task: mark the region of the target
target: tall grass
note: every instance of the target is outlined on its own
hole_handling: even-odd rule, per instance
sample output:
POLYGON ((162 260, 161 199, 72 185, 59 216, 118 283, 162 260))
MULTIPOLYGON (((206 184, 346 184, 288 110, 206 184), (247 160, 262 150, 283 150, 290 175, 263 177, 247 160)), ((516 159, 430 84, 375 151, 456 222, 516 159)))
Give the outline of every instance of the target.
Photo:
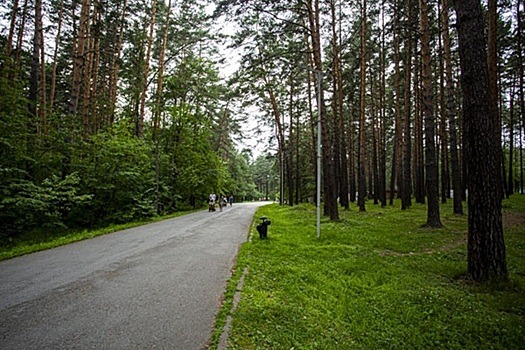
MULTIPOLYGON (((240 304, 234 312, 228 345, 233 349, 525 349, 525 220, 516 220, 505 232, 510 282, 493 285, 477 285, 466 280, 466 216, 452 215, 451 204, 441 206, 443 229, 422 228, 426 218, 426 206, 415 205, 408 211, 401 211, 398 205, 384 208, 368 204, 366 212, 361 213, 354 207, 349 211, 341 213, 341 222, 322 221, 321 238, 316 240, 315 211, 314 206, 302 205, 292 208, 273 205, 260 208, 256 217, 265 216, 272 220, 268 240, 260 240, 252 226, 252 239, 242 247, 238 261, 237 272, 248 267, 240 304)), ((515 196, 504 203, 506 214, 519 218, 525 211, 525 196, 515 196)), ((231 303, 227 300, 222 315, 226 314, 231 303)), ((236 274, 229 286, 230 291, 238 278, 236 274)))

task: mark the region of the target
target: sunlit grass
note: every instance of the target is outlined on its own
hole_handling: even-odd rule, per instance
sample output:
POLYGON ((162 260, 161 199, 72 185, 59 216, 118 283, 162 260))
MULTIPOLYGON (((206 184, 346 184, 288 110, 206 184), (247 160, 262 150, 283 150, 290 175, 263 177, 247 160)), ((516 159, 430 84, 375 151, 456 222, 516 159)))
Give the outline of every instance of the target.
MULTIPOLYGON (((451 204, 442 205, 441 211, 444 227, 440 229, 423 228, 426 218, 426 206, 414 205, 409 211, 400 211, 399 206, 379 207, 367 203, 367 212, 361 213, 354 207, 348 212, 341 212, 341 222, 333 222, 323 219, 320 239, 316 238, 315 207, 306 205, 291 208, 273 205, 260 208, 254 220, 263 215, 272 220, 267 240, 260 240, 252 227, 253 239, 241 249, 237 270, 249 268, 242 294, 242 300, 234 313, 229 342, 231 349, 486 349, 519 349, 525 344, 525 223, 507 228, 505 234, 507 246, 510 282, 497 285, 476 285, 466 280, 466 216, 453 215, 451 204)), ((504 203, 505 211, 516 214, 525 212, 525 196, 515 196, 504 203)))

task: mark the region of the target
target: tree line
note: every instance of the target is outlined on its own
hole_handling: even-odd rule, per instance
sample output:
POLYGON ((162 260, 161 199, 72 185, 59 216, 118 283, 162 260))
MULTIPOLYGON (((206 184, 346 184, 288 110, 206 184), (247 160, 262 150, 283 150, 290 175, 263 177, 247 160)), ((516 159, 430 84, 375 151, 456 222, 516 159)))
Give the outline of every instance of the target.
POLYGON ((253 180, 251 150, 238 151, 235 146, 243 119, 233 114, 230 104, 233 92, 218 74, 222 58, 218 50, 222 38, 212 27, 212 20, 206 12, 207 1, 171 0, 167 1, 127 0, 47 0, 15 1, 0 4, 2 29, 0 36, 0 190, 0 236, 3 245, 23 234, 35 232, 42 234, 67 227, 78 228, 130 221, 201 206, 211 192, 235 195, 237 200, 261 196, 253 180))
POLYGON ((501 224, 501 198, 523 190, 523 145, 525 128, 523 83, 523 1, 381 0, 300 0, 296 1, 228 0, 213 1, 167 0, 16 0, 1 5, 2 29, 0 36, 0 111, 1 207, 2 238, 12 239, 25 232, 76 226, 84 227, 157 215, 202 203, 210 192, 228 192, 239 198, 271 197, 278 192, 280 201, 291 205, 315 199, 317 163, 316 144, 318 135, 322 144, 322 185, 324 214, 337 222, 340 209, 355 205, 362 212, 370 202, 386 207, 397 199, 403 210, 409 210, 414 201, 428 206, 427 227, 441 227, 439 202, 454 200, 454 213, 462 214, 465 200, 469 199, 469 258, 477 248, 479 255, 468 273, 478 280, 493 275, 506 275, 503 235, 501 224), (235 150, 246 109, 258 109, 257 119, 275 130, 269 142, 278 149, 253 161, 249 150, 235 150), (240 68, 226 83, 220 76, 221 44, 228 33, 211 30, 218 18, 236 25, 229 45, 241 53, 240 68), (488 244, 475 245, 478 232, 482 241, 488 244), (210 6, 216 7, 213 16, 209 15, 210 6), (317 135, 317 123, 321 123, 321 134, 317 135))
POLYGON ((238 29, 232 44, 243 53, 239 74, 230 81, 244 101, 259 107, 261 121, 275 126, 276 172, 281 174, 281 200, 291 205, 315 199, 317 121, 321 122, 322 158, 322 185, 324 214, 334 221, 338 221, 340 208, 349 209, 352 202, 361 211, 366 211, 367 201, 384 206, 393 204, 397 197, 403 210, 408 210, 414 202, 427 205, 427 227, 442 227, 439 202, 453 201, 453 213, 464 214, 464 201, 469 200, 469 260, 469 275, 477 280, 506 275, 504 244, 501 223, 501 201, 504 196, 524 192, 523 146, 525 127, 525 112, 523 88, 523 1, 381 0, 351 0, 250 1, 220 0, 216 15, 225 15, 235 20, 238 29))

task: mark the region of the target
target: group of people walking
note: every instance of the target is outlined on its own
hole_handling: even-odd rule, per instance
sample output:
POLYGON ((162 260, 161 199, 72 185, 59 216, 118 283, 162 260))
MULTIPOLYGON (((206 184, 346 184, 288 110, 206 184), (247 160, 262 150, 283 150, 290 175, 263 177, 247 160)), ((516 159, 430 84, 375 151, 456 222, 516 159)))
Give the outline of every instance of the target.
POLYGON ((215 211, 216 209, 216 205, 218 205, 220 211, 222 212, 223 207, 227 207, 228 203, 232 206, 234 201, 234 197, 232 195, 226 196, 228 195, 221 195, 223 194, 216 195, 215 193, 211 193, 209 196, 209 211, 215 211))

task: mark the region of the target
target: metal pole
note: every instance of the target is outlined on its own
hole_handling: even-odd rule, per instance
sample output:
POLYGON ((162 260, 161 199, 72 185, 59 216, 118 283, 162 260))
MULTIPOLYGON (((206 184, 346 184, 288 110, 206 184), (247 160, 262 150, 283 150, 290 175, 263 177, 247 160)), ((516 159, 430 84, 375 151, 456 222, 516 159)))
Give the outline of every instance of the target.
POLYGON ((269 199, 268 196, 269 198, 269 175, 267 175, 266 186, 266 201, 270 200, 269 199))
POLYGON ((321 207, 321 156, 321 113, 321 92, 323 75, 323 71, 317 71, 318 91, 317 95, 318 113, 317 132, 318 130, 317 141, 317 236, 318 239, 320 236, 320 229, 321 207))
POLYGON ((281 150, 280 155, 281 172, 280 175, 280 205, 284 205, 284 157, 283 150, 281 150))

